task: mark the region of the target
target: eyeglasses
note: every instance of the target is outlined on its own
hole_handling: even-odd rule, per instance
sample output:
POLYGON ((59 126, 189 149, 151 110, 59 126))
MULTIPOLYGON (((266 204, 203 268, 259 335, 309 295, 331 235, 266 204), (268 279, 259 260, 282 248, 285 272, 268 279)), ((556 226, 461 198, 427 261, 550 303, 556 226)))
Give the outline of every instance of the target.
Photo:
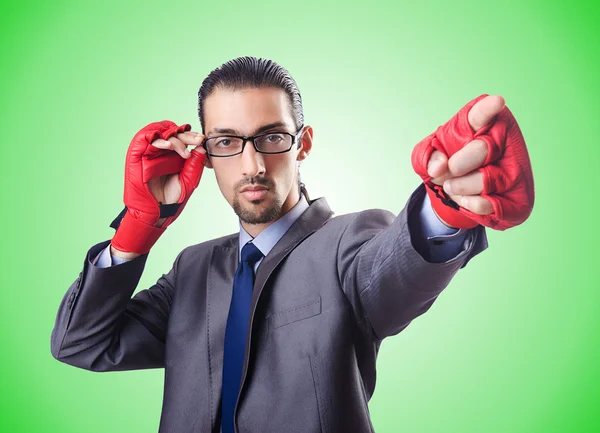
POLYGON ((269 132, 252 136, 235 136, 231 135, 206 138, 202 144, 208 155, 215 157, 227 157, 234 156, 243 152, 246 142, 251 140, 256 151, 260 153, 269 154, 276 154, 289 152, 295 142, 298 135, 303 130, 303 124, 295 134, 284 132, 269 132))

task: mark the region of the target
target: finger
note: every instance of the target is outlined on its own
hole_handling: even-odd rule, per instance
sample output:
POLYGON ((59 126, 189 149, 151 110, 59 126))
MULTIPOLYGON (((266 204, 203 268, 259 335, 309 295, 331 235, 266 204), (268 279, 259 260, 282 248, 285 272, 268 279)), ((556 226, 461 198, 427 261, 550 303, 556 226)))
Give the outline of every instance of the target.
POLYGON ((202 154, 207 153, 202 144, 205 138, 203 134, 195 132, 189 131, 185 131, 187 132, 178 134, 178 138, 187 146, 193 146, 193 149, 188 149, 189 151, 194 150, 202 154), (188 135, 182 135, 186 133, 188 135))
POLYGON ((152 141, 151 144, 153 146, 160 149, 169 149, 169 151, 172 147, 172 143, 171 143, 166 140, 158 138, 152 141))
POLYGON ((437 178, 445 174, 448 168, 448 158, 442 151, 434 150, 431 155, 428 164, 427 171, 429 175, 433 178, 437 178))
POLYGON ((450 198, 462 207, 474 213, 481 215, 487 215, 493 213, 494 209, 492 203, 486 199, 478 195, 451 195, 450 198))
POLYGON ((186 147, 177 137, 171 136, 168 140, 158 139, 154 140, 151 144, 158 148, 172 150, 178 153, 182 157, 187 159, 190 154, 186 147))
POLYGON ((450 171, 446 171, 442 176, 436 178, 432 178, 431 181, 433 183, 437 185, 443 185, 447 180, 452 178, 453 177, 451 172, 450 171))
POLYGON ((183 184, 188 188, 195 189, 198 185, 203 172, 205 165, 206 155, 200 153, 193 150, 191 153, 191 157, 186 161, 182 170, 180 174, 180 178, 183 184))
POLYGON ((205 137, 201 134, 195 132, 188 131, 181 133, 177 134, 177 138, 185 144, 188 145, 192 145, 196 146, 201 143, 204 138, 205 137))
POLYGON ((483 175, 478 169, 463 176, 453 178, 445 181, 443 185, 444 191, 449 195, 478 195, 482 193, 483 189, 483 175))
POLYGON ((497 114, 504 108, 505 102, 503 97, 498 95, 489 95, 477 102, 470 110, 468 114, 468 121, 471 127, 475 132, 492 121, 493 117, 497 114))
POLYGON ((201 154, 206 154, 206 151, 204 147, 200 144, 192 149, 192 152, 197 152, 201 154))
POLYGON ((179 139, 174 136, 170 136, 168 140, 169 142, 173 143, 173 150, 174 150, 184 158, 186 158, 186 159, 190 157, 190 152, 187 148, 187 145, 185 144, 179 139))
POLYGON ((485 141, 478 139, 468 143, 461 149, 451 156, 448 162, 449 171, 456 177, 462 176, 482 166, 483 163, 486 159, 488 152, 488 147, 485 141))

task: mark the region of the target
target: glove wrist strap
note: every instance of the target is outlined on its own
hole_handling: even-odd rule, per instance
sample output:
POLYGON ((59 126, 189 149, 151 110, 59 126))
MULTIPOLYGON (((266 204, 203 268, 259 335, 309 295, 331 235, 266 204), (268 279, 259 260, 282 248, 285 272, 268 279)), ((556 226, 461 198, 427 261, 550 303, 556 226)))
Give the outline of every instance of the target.
POLYGON ((464 215, 459 211, 459 205, 451 199, 445 192, 441 186, 430 183, 426 183, 426 190, 429 196, 432 206, 439 217, 447 224, 453 227, 461 229, 468 229, 476 227, 479 224, 464 215))
MULTIPOLYGON (((131 213, 125 211, 124 215, 118 226, 117 230, 111 242, 114 247, 120 251, 137 253, 138 254, 147 254, 166 229, 166 227, 157 227, 146 224, 133 217, 131 213)), ((111 225, 112 228, 115 222, 118 218, 111 225)))

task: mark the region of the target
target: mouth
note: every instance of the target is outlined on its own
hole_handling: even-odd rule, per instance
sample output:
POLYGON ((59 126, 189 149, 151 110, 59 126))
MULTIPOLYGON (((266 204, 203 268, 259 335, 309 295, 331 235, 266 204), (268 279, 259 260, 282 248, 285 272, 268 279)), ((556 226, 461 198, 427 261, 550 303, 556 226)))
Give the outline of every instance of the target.
POLYGON ((241 190, 241 195, 245 197, 246 199, 251 200, 257 200, 262 199, 266 195, 268 190, 266 188, 262 187, 246 187, 241 190))

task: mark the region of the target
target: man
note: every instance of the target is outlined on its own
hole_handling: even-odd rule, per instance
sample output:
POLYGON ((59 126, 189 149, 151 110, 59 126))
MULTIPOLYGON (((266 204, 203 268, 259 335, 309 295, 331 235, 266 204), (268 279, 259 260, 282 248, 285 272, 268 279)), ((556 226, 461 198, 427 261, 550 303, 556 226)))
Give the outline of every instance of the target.
POLYGON ((242 57, 223 64, 205 79, 199 91, 199 115, 203 135, 168 121, 152 123, 137 133, 128 149, 125 176, 125 209, 112 224, 117 230, 112 239, 93 246, 86 255, 83 271, 69 288, 60 306, 51 340, 52 356, 61 361, 93 372, 165 367, 165 386, 159 432, 373 432, 367 404, 374 391, 377 353, 383 338, 399 333, 415 318, 426 311, 460 268, 487 246, 484 225, 502 230, 525 221, 533 206, 533 180, 523 139, 502 97, 481 95, 413 149, 413 166, 423 180, 398 216, 383 210, 370 210, 334 217, 324 197, 312 201, 300 180, 299 165, 311 152, 314 130, 303 122, 302 101, 296 83, 285 69, 270 60, 242 57), (192 245, 179 253, 170 271, 149 288, 132 297, 152 245, 181 212, 198 183, 205 167, 213 169, 221 192, 240 219, 239 233, 192 245))

